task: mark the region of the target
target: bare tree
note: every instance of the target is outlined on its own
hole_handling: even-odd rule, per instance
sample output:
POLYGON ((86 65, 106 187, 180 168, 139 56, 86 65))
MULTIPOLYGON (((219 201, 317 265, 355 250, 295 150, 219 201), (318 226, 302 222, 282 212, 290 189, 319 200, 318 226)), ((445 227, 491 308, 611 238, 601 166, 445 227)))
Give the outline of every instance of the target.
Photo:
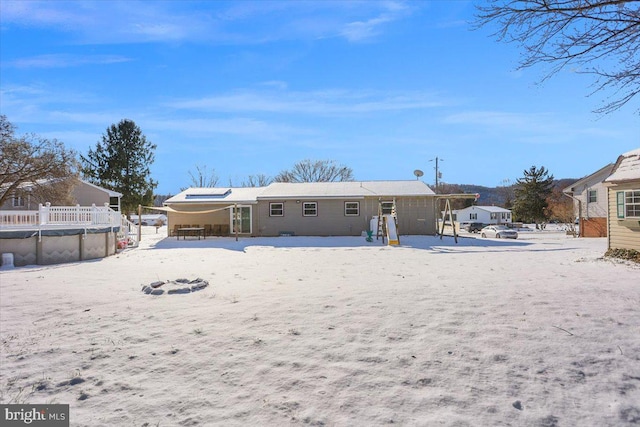
POLYGON ((275 182, 325 182, 350 181, 354 180, 352 169, 346 166, 337 164, 332 160, 312 160, 306 159, 295 164, 291 170, 286 170, 279 173, 274 179, 275 182))
POLYGON ((9 122, 5 115, 0 115, 0 205, 4 204, 9 197, 20 196, 22 191, 28 191, 42 199, 55 203, 63 200, 68 200, 71 186, 69 180, 77 176, 77 159, 74 151, 66 148, 61 141, 45 139, 32 134, 16 137, 15 132, 15 126, 9 122), (51 185, 58 180, 59 185, 51 185))
POLYGON ((558 221, 564 224, 567 229, 572 235, 576 236, 575 222, 575 216, 573 200, 563 194, 561 187, 555 187, 547 198, 547 207, 546 209, 548 217, 553 221, 558 221))
POLYGON ((577 73, 592 74, 595 78, 592 94, 610 88, 613 92, 603 106, 596 109, 595 113, 608 113, 619 109, 640 92, 640 62, 637 54, 640 43, 640 1, 636 0, 488 0, 488 5, 477 6, 476 26, 480 27, 492 23, 497 24, 498 30, 493 34, 499 41, 514 42, 520 45, 524 52, 519 68, 526 68, 538 64, 548 64, 552 67, 541 80, 546 80, 563 69, 570 67, 577 73))
POLYGON ((246 181, 243 181, 241 185, 243 187, 263 187, 269 185, 274 179, 264 174, 258 174, 256 175, 249 175, 246 181))
MULTIPOLYGON (((201 166, 196 164, 194 173, 191 169, 188 173, 191 179, 191 186, 199 188, 212 187, 216 186, 219 178, 216 174, 214 168, 208 171, 206 165, 201 166)), ((189 187, 181 188, 181 192, 185 190, 189 187)))
POLYGON ((496 189, 498 193, 503 200, 503 208, 510 209, 513 203, 515 196, 514 192, 515 188, 514 184, 512 183, 510 179, 506 178, 501 181, 501 185, 499 185, 496 189))

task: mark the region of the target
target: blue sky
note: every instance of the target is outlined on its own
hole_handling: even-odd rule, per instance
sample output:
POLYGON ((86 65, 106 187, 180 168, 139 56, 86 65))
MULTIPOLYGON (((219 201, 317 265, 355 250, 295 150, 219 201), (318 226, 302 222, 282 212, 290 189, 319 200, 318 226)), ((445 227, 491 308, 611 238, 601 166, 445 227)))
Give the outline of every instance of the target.
POLYGON ((557 178, 579 178, 598 170, 620 154, 640 146, 640 124, 637 100, 612 114, 601 116, 591 112, 605 101, 606 93, 591 95, 591 78, 567 70, 540 85, 544 68, 516 70, 521 53, 516 45, 502 44, 490 36, 492 28, 472 29, 474 1, 234 1, 173 2, 97 1, 1 1, 0 6, 0 111, 23 132, 57 139, 83 154, 95 146, 110 125, 131 118, 157 147, 152 173, 159 194, 174 194, 192 182, 188 174, 200 165, 216 171, 219 186, 238 185, 252 173, 273 176, 303 159, 330 159, 353 168, 356 180, 414 179, 413 170, 424 170, 424 181, 433 185, 437 156, 443 182, 495 186, 517 179, 532 165, 545 166, 557 178))

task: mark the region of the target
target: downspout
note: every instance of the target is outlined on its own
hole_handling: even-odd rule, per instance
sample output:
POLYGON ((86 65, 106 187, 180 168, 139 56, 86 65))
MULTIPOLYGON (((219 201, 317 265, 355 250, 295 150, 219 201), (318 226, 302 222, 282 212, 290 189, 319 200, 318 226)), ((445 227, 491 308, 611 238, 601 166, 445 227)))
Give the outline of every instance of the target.
POLYGON ((582 202, 580 199, 576 198, 571 194, 566 193, 562 192, 562 194, 572 199, 573 200, 578 202, 578 218, 579 232, 578 237, 585 237, 583 236, 582 217, 582 202))

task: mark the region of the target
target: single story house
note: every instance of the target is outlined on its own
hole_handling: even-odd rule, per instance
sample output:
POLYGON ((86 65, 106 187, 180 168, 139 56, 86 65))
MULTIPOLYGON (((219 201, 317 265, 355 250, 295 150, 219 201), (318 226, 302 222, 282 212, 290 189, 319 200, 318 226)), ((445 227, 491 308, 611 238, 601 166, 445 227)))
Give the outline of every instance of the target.
POLYGON ((640 147, 619 156, 613 167, 611 174, 603 181, 608 190, 608 249, 632 249, 640 251, 640 147))
POLYGON ((511 210, 496 206, 471 206, 466 208, 453 211, 454 218, 453 219, 462 225, 474 222, 477 222, 485 224, 507 224, 512 223, 512 215, 511 210))
POLYGON ((400 234, 413 235, 436 234, 436 195, 424 182, 416 180, 406 181, 320 182, 312 183, 273 183, 265 187, 231 188, 190 188, 166 200, 163 209, 167 214, 170 233, 178 226, 194 226, 205 227, 208 234, 221 235, 231 235, 236 232, 246 236, 268 236, 291 235, 320 236, 357 236, 371 229, 372 220, 380 214, 395 213, 400 234))
POLYGON ((614 164, 608 164, 599 170, 577 181, 570 186, 563 189, 562 192, 573 200, 574 212, 574 217, 578 219, 580 226, 579 228, 581 237, 607 237, 607 215, 608 209, 607 188, 603 182, 612 172, 614 164))
MULTIPOLYGON (((86 206, 90 206, 94 204, 97 206, 103 206, 107 202, 110 208, 116 211, 120 211, 120 202, 122 195, 121 193, 97 186, 78 178, 73 178, 74 183, 71 189, 70 195, 74 205, 86 206)), ((40 180, 36 182, 23 183, 7 200, 0 208, 0 210, 38 210, 39 204, 45 204, 52 201, 46 199, 46 186, 55 186, 58 180, 40 180), (37 187, 39 191, 34 191, 37 187)))

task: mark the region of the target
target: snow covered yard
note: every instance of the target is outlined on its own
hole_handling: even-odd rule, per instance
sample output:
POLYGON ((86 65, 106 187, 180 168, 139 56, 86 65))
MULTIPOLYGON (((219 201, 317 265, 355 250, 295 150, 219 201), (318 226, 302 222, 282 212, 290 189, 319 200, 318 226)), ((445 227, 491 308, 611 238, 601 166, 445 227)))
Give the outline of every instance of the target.
POLYGON ((640 267, 600 258, 606 249, 606 239, 576 239, 554 231, 523 233, 514 241, 447 237, 401 236, 401 247, 389 247, 357 237, 310 238, 298 237, 239 239, 177 240, 148 228, 139 248, 100 260, 62 265, 19 268, 0 272, 1 403, 70 403, 72 426, 281 425, 373 426, 387 424, 433 426, 623 426, 640 424, 640 267), (206 280, 210 286, 193 293, 149 295, 141 291, 144 284, 181 278, 206 280))

